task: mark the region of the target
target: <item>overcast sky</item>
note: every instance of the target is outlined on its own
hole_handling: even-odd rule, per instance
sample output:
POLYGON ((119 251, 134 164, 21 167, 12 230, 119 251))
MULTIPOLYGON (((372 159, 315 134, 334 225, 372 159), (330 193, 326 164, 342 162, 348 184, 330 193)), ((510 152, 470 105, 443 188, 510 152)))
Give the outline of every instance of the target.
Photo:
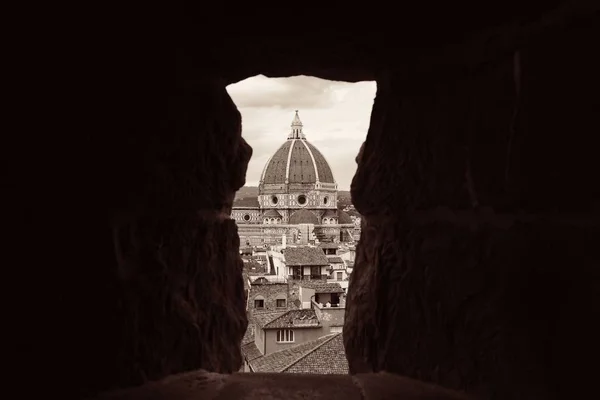
POLYGON ((362 143, 366 138, 376 87, 375 82, 350 83, 329 81, 312 77, 300 76, 289 78, 269 78, 259 75, 231 85, 226 88, 242 115, 242 135, 253 148, 253 155, 248 167, 246 186, 257 186, 264 166, 268 159, 286 140, 294 114, 294 110, 298 109, 303 125, 303 131, 309 141, 318 148, 330 164, 339 189, 348 190, 356 168, 355 158, 362 143))

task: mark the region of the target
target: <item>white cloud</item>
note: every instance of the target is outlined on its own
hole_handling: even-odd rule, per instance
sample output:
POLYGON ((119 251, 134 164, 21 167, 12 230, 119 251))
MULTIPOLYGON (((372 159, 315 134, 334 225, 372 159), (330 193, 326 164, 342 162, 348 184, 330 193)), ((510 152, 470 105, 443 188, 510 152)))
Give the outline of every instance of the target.
POLYGON ((268 159, 286 140, 294 114, 294 110, 298 109, 307 139, 317 147, 329 162, 340 189, 348 190, 356 168, 355 157, 367 134, 376 86, 375 82, 350 83, 329 81, 317 78, 302 76, 287 78, 267 78, 261 75, 228 86, 227 90, 242 114, 242 135, 253 148, 254 152, 248 168, 246 185, 257 185, 261 173, 268 159))

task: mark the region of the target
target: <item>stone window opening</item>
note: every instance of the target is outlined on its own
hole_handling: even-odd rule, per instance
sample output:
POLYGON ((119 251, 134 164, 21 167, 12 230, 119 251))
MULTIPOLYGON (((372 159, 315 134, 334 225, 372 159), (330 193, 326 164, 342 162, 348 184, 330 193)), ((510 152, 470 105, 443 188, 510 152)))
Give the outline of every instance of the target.
POLYGON ((321 272, 321 267, 317 266, 311 266, 310 269, 310 279, 313 280, 318 280, 322 279, 321 272))
POLYGON ((265 301, 264 297, 260 296, 256 296, 254 300, 254 308, 257 309, 264 309, 265 307, 265 301))
POLYGON ((292 343, 295 341, 294 338, 294 331, 290 329, 282 329, 277 331, 277 342, 280 343, 292 343))
POLYGON ((287 302, 286 298, 281 297, 276 299, 276 308, 282 309, 287 307, 287 302))

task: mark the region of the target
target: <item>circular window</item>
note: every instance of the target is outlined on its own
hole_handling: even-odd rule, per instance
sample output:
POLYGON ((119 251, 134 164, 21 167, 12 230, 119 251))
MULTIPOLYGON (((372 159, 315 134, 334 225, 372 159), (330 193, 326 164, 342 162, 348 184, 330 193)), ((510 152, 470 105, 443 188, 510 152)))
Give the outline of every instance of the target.
POLYGON ((298 197, 298 202, 301 206, 302 205, 306 204, 307 200, 306 196, 305 195, 301 195, 299 196, 298 197))
POLYGON ((250 220, 250 216, 249 214, 245 214, 243 217, 243 218, 245 221, 249 221, 250 220))
POLYGON ((272 196, 271 199, 272 204, 277 204, 278 202, 278 197, 276 196, 272 196))
POLYGON ((328 204, 328 197, 324 197, 323 200, 323 204, 328 204))

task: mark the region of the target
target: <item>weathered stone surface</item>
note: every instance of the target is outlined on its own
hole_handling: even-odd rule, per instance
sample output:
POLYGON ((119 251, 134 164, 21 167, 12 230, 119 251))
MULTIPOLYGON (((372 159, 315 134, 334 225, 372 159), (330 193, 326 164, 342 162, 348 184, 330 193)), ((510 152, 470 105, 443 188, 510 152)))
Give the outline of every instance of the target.
POLYGON ((142 382, 147 379, 156 379, 172 373, 198 368, 220 372, 233 372, 238 370, 242 362, 239 346, 247 325, 241 273, 243 266, 238 252, 239 240, 234 221, 224 218, 186 216, 182 218, 158 219, 151 217, 119 229, 128 229, 133 238, 129 253, 119 252, 122 303, 121 346, 117 364, 125 381, 142 382))
POLYGON ((132 104, 131 112, 140 122, 126 127, 128 135, 119 141, 113 131, 97 139, 103 149, 111 148, 104 179, 97 183, 97 192, 106 191, 104 209, 93 211, 101 221, 88 220, 89 227, 81 230, 97 228, 93 242, 85 243, 89 260, 80 267, 87 268, 85 289, 77 290, 77 302, 88 306, 84 313, 73 317, 73 326, 65 337, 74 353, 69 364, 73 366, 73 390, 81 395, 115 387, 125 387, 184 371, 200 368, 215 372, 228 373, 239 370, 242 363, 240 344, 247 325, 237 225, 228 217, 235 192, 243 184, 251 149, 241 137, 241 116, 220 82, 189 82, 178 76, 180 80, 161 88, 149 98, 138 97, 139 104, 132 104))
POLYGON ((363 233, 349 293, 344 333, 346 350, 352 373, 364 371, 388 371, 443 385, 482 394, 496 393, 501 398, 545 398, 555 391, 560 377, 568 375, 576 359, 589 358, 581 353, 575 354, 561 350, 566 344, 584 353, 583 342, 594 345, 591 322, 585 315, 599 315, 597 284, 600 274, 594 267, 600 262, 600 253, 590 247, 600 239, 599 228, 583 228, 553 222, 517 223, 509 229, 494 228, 485 222, 471 229, 445 222, 416 225, 391 220, 386 223, 368 226, 363 233), (543 362, 548 357, 556 361, 550 364, 543 362), (557 380, 547 381, 551 375, 557 380))
POLYGON ((199 370, 174 375, 156 382, 148 383, 142 386, 103 393, 93 398, 95 400, 123 400, 127 399, 168 400, 212 400, 216 398, 225 385, 227 381, 231 379, 231 375, 226 375, 199 370))
POLYGON ((365 217, 347 302, 344 338, 351 372, 388 371, 466 391, 488 399, 567 398, 583 391, 594 380, 585 366, 598 356, 597 329, 591 321, 600 316, 599 255, 594 244, 600 241, 599 199, 598 158, 588 154, 593 140, 589 132, 600 128, 597 118, 588 112, 587 97, 578 97, 599 85, 588 68, 599 63, 580 47, 598 28, 584 24, 575 29, 557 31, 530 44, 507 60, 482 68, 476 76, 419 92, 404 92, 393 71, 379 82, 369 133, 360 157, 352 188, 353 203, 365 217), (557 76, 576 76, 572 82, 555 84, 557 76), (565 140, 567 130, 576 140, 565 140))
POLYGON ((596 320, 597 289, 595 231, 587 225, 599 214, 596 148, 588 137, 598 132, 598 96, 597 23, 566 24, 549 38, 503 43, 476 39, 477 46, 465 48, 460 43, 474 31, 509 27, 508 36, 562 1, 526 4, 514 1, 496 3, 449 2, 432 13, 430 5, 405 5, 401 13, 374 6, 294 10, 297 22, 308 12, 314 29, 295 29, 287 7, 279 18, 253 4, 247 6, 264 20, 242 9, 211 12, 209 24, 192 11, 170 28, 163 17, 124 18, 123 31, 103 20, 114 40, 111 44, 84 42, 81 47, 93 53, 87 60, 78 50, 70 75, 90 64, 78 83, 87 95, 75 98, 81 109, 66 107, 54 92, 62 123, 21 136, 20 151, 6 145, 8 194, 16 195, 6 211, 14 220, 19 240, 7 262, 8 268, 29 273, 14 286, 33 293, 14 298, 31 301, 18 326, 29 319, 32 338, 22 347, 41 349, 22 356, 22 363, 56 377, 53 381, 64 398, 80 396, 202 366, 225 373, 237 364, 244 314, 233 317, 243 300, 233 226, 222 218, 243 178, 250 149, 240 137, 240 117, 223 87, 228 83, 261 73, 271 76, 308 75, 352 81, 376 78, 381 89, 363 154, 372 175, 360 168, 356 204, 368 215, 355 273, 356 301, 348 306, 349 359, 355 371, 403 369, 410 375, 486 393, 494 382, 501 394, 541 397, 554 387, 559 398, 575 398, 594 382, 597 331, 585 323, 596 320), (503 210, 512 214, 507 219, 470 230, 464 221, 482 220, 503 210), (381 30, 368 35, 352 15, 377 21, 381 30), (543 292, 520 305, 507 290, 528 294, 531 285, 543 292), (548 213, 550 224, 528 221, 513 225, 524 214, 548 213), (439 207, 422 222, 411 208, 439 207), (412 268, 401 285, 384 279, 412 268), (493 207, 465 218, 457 210, 471 212, 474 205, 493 207), (38 281, 48 290, 41 295, 28 284, 38 281), (364 291, 370 281, 379 290, 378 297, 364 291), (504 327, 497 336, 487 336, 495 323, 504 327), (414 285, 400 294, 394 290, 408 281, 414 285), (97 114, 76 121, 78 110, 97 114), (266 36, 256 33, 260 26, 269 27, 266 36), (472 294, 473 304, 457 296, 472 294), (584 248, 574 239, 586 235, 584 248), (581 32, 573 39, 573 25, 581 32))
POLYGON ((184 82, 159 92, 149 99, 140 100, 147 106, 144 110, 139 104, 132 113, 139 112, 140 121, 129 129, 127 138, 112 151, 112 189, 122 194, 111 199, 113 215, 117 218, 123 214, 157 214, 203 210, 223 210, 228 216, 233 200, 232 193, 244 184, 247 165, 253 151, 241 136, 241 116, 221 82, 200 81, 188 83, 184 82))
POLYGON ((430 399, 443 399, 466 400, 467 398, 464 394, 442 388, 437 386, 406 378, 401 376, 388 373, 377 373, 375 374, 356 374, 353 378, 354 383, 360 388, 365 400, 393 400, 398 399, 407 400, 430 399))
POLYGON ((466 399, 462 394, 399 376, 385 373, 375 374, 360 374, 355 377, 344 375, 284 374, 249 373, 223 375, 198 371, 175 375, 160 381, 151 383, 135 388, 105 393, 98 396, 92 400, 133 400, 137 399, 160 400, 184 400, 188 399, 215 400, 287 400, 304 399, 357 400, 386 400, 455 399, 466 399))

